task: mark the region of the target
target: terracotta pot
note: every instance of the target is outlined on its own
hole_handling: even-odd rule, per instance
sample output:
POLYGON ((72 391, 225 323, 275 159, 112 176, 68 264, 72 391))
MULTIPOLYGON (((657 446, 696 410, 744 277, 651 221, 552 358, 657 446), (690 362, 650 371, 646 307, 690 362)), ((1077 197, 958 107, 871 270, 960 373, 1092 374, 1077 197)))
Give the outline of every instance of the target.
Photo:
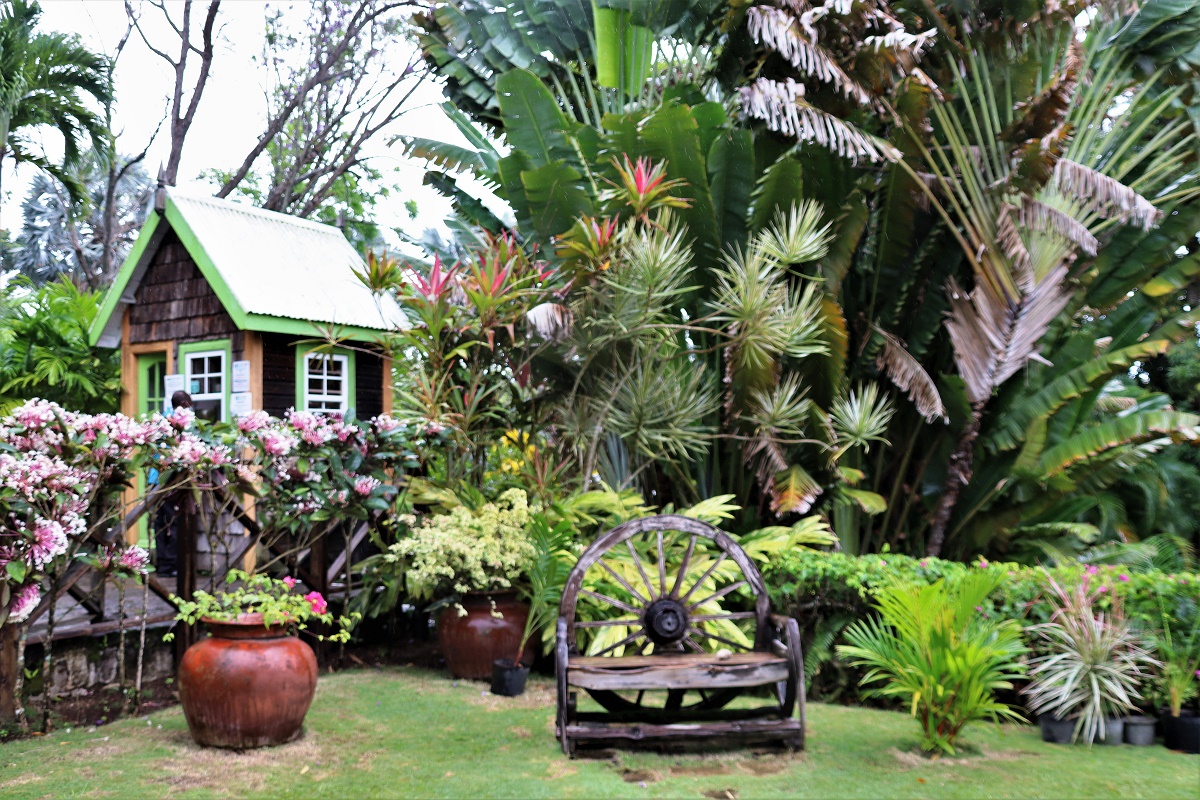
MULTIPOLYGON (((504 658, 512 659, 520 642, 529 611, 528 604, 517 600, 515 591, 496 592, 471 592, 461 597, 460 602, 467 615, 461 616, 457 606, 451 605, 442 611, 438 621, 438 634, 440 649, 452 674, 457 678, 491 680, 493 661, 504 658), (493 601, 495 605, 494 611, 502 616, 493 616, 493 601)), ((521 660, 526 663, 533 663, 533 645, 528 643, 521 660)))
POLYGON ((318 670, 315 656, 311 648, 296 636, 288 635, 286 625, 265 626, 261 614, 243 614, 236 621, 224 622, 204 619, 212 635, 193 644, 185 653, 178 670, 180 699, 192 738, 201 745, 241 749, 275 745, 287 742, 298 736, 315 692, 318 670))

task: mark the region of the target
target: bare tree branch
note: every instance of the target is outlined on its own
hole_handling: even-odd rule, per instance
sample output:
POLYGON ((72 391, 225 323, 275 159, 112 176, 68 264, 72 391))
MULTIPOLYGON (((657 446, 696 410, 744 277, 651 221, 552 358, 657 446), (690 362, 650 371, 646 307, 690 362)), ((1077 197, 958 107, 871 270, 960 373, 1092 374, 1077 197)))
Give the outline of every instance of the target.
POLYGON ((170 124, 171 148, 163 173, 164 182, 169 185, 176 185, 183 146, 208 80, 214 53, 214 30, 221 0, 210 0, 201 30, 199 44, 193 42, 192 27, 192 0, 184 0, 181 24, 176 24, 162 0, 151 0, 150 5, 159 10, 169 26, 179 39, 179 55, 175 57, 152 45, 142 26, 141 16, 134 8, 131 0, 125 0, 126 13, 130 23, 150 50, 173 67, 175 78, 170 109, 170 124), (190 87, 191 93, 185 104, 185 89, 188 85, 187 73, 189 64, 189 56, 199 57, 198 71, 190 87))

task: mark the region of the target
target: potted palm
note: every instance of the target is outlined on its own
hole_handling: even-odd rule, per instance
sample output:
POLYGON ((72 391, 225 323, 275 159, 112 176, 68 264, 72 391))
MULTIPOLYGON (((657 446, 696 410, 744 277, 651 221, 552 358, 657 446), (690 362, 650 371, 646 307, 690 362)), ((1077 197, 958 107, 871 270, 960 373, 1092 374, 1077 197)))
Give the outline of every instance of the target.
POLYGON ((1029 628, 1042 643, 1045 654, 1030 660, 1031 683, 1025 690, 1031 710, 1039 714, 1043 738, 1047 742, 1067 743, 1082 739, 1089 744, 1098 741, 1108 744, 1120 744, 1123 739, 1123 715, 1136 710, 1135 701, 1141 698, 1139 686, 1149 675, 1147 668, 1156 664, 1117 603, 1107 612, 1097 612, 1094 606, 1104 587, 1091 588, 1086 577, 1069 591, 1050 578, 1049 587, 1054 608, 1049 622, 1029 628))
POLYGON ((1200 693, 1200 614, 1196 615, 1190 634, 1184 639, 1172 633, 1166 609, 1160 606, 1162 623, 1155 636, 1155 650, 1162 662, 1159 678, 1161 689, 1167 700, 1167 708, 1163 718, 1164 744, 1170 749, 1193 753, 1200 753, 1200 719, 1194 711, 1185 710, 1184 706, 1200 693))
POLYGON ((535 514, 529 528, 529 536, 535 551, 535 556, 527 572, 525 585, 521 590, 521 597, 529 603, 529 609, 521 638, 511 657, 496 659, 493 663, 491 692, 504 696, 517 696, 523 693, 531 664, 521 659, 532 636, 550 625, 556 616, 566 579, 576 558, 570 550, 574 531, 569 521, 561 520, 552 528, 544 514, 535 514))
MULTIPOLYGON (((299 639, 296 632, 314 620, 328 624, 334 621, 321 594, 314 591, 301 595, 294 578, 275 579, 231 569, 225 582, 234 589, 213 594, 197 590, 191 602, 172 597, 178 607, 177 620, 186 624, 205 623, 211 635, 187 648, 178 668, 180 701, 193 739, 200 745, 244 749, 281 744, 298 737, 316 689, 317 663, 313 650, 299 639)), ((352 620, 338 619, 341 630, 329 638, 335 641, 347 641, 352 620)))

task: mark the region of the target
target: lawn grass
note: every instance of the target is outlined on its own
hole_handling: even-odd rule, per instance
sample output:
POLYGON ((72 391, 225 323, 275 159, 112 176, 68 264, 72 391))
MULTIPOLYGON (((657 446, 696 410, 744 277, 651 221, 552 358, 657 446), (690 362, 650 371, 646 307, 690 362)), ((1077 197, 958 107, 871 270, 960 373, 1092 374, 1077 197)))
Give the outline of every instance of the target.
POLYGON ((748 751, 702 756, 665 756, 649 753, 622 753, 609 760, 565 759, 553 737, 553 686, 536 678, 525 696, 513 700, 485 694, 483 684, 451 681, 438 673, 400 668, 339 673, 322 678, 303 739, 283 747, 240 753, 203 749, 191 743, 181 711, 176 707, 148 717, 0 745, 0 798, 87 797, 154 798, 294 797, 521 798, 766 798, 771 797, 904 798, 1105 797, 1200 798, 1200 757, 1172 753, 1160 747, 1074 747, 1044 744, 1032 727, 975 725, 967 731, 972 752, 964 757, 930 762, 915 754, 915 722, 902 713, 811 704, 809 708, 809 751, 803 755, 758 754, 748 751))

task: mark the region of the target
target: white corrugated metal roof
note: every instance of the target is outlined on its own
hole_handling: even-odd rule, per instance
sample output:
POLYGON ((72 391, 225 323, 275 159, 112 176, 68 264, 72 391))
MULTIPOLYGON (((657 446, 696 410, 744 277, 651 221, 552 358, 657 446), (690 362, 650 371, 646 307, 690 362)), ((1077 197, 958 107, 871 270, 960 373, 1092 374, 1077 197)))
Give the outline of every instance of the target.
POLYGON ((353 273, 366 269, 362 258, 348 242, 339 228, 212 197, 192 197, 169 189, 170 198, 244 312, 381 330, 409 327, 405 315, 390 296, 375 297, 353 273))

